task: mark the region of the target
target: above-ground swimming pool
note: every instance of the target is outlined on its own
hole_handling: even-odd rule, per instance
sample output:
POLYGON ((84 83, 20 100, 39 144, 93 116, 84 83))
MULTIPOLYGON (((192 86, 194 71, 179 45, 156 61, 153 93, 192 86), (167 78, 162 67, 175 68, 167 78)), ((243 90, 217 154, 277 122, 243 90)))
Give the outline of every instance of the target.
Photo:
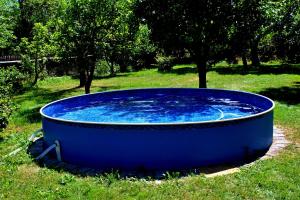
POLYGON ((140 89, 113 91, 73 97, 53 102, 43 107, 41 110, 45 144, 49 146, 59 140, 61 157, 63 161, 82 166, 104 169, 147 170, 174 170, 187 169, 222 164, 238 163, 258 156, 266 152, 272 143, 273 129, 273 111, 274 105, 273 101, 263 96, 245 92, 215 89, 158 88, 156 89, 140 89))

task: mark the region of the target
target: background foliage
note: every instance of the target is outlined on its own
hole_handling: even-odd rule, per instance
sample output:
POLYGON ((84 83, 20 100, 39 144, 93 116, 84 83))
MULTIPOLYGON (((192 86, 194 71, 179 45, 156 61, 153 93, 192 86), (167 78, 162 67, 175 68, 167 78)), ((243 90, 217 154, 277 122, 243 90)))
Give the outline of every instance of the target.
MULTIPOLYGON (((12 69, 18 71, 25 79, 21 82, 27 87, 33 87, 48 75, 71 75, 79 78, 78 87, 85 87, 85 93, 90 93, 94 76, 101 77, 107 76, 114 77, 119 73, 134 71, 156 67, 161 72, 167 72, 172 70, 172 66, 178 63, 195 63, 197 68, 199 87, 207 87, 207 71, 212 69, 212 66, 221 61, 225 60, 230 64, 236 64, 241 60, 244 66, 243 74, 260 66, 262 61, 278 60, 282 63, 287 64, 299 63, 300 55, 300 2, 292 0, 235 0, 231 1, 215 0, 168 0, 164 1, 154 0, 64 0, 0 0, 0 55, 15 55, 20 57, 21 63, 12 69)), ((7 70, 1 70, 9 76, 11 72, 7 70)), ((5 69, 10 68, 5 64, 5 69)))

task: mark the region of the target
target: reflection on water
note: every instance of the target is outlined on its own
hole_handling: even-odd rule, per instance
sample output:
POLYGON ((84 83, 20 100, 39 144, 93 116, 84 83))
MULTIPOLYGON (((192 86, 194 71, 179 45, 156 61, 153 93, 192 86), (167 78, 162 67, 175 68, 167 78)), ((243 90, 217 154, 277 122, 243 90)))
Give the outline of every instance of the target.
POLYGON ((131 123, 157 123, 180 122, 192 122, 218 120, 243 117, 264 111, 262 109, 251 105, 229 99, 223 99, 209 98, 205 99, 195 96, 168 95, 160 94, 156 94, 155 96, 146 99, 143 97, 139 96, 119 98, 113 98, 103 101, 99 100, 90 102, 85 106, 71 108, 62 110, 60 113, 56 113, 53 117, 56 117, 67 120, 98 122, 108 122, 131 123))

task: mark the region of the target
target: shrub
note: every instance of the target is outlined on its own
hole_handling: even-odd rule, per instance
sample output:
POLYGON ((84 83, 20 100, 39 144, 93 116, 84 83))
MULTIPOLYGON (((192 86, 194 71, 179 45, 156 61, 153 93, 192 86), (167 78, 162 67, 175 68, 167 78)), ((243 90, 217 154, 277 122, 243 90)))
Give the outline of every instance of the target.
POLYGON ((23 83, 24 77, 15 67, 9 67, 5 69, 0 69, 0 131, 2 131, 8 124, 8 120, 12 113, 16 108, 16 107, 12 100, 12 95, 19 91, 21 91, 23 87, 23 83))
POLYGON ((11 114, 15 108, 14 104, 12 103, 11 98, 7 95, 6 94, 6 89, 0 86, 0 133, 8 124, 8 120, 11 114))
POLYGON ((163 72, 170 71, 172 68, 173 67, 175 58, 172 56, 157 55, 155 59, 158 66, 158 71, 163 72))
MULTIPOLYGON (((94 76, 97 77, 105 77, 111 75, 111 66, 104 60, 99 60, 96 65, 94 76)), ((115 72, 119 72, 119 67, 117 64, 113 66, 114 73, 115 72)))

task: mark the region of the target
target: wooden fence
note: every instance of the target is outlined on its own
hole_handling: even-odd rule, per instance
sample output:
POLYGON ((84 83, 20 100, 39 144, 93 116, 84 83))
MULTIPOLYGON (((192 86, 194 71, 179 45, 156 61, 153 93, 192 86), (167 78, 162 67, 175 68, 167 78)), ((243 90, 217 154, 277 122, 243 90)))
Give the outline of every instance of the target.
POLYGON ((16 55, 7 55, 5 56, 0 56, 0 61, 17 61, 21 60, 21 57, 16 55))

